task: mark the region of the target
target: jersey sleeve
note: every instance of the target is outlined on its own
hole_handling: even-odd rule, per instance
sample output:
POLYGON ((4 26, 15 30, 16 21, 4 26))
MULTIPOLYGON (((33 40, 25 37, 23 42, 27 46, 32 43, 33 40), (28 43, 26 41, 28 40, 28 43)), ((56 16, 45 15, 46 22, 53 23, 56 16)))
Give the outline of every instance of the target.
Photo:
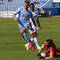
POLYGON ((21 10, 21 8, 19 8, 13 13, 15 14, 19 14, 21 10))
POLYGON ((41 48, 45 48, 44 47, 45 42, 41 47, 41 48))

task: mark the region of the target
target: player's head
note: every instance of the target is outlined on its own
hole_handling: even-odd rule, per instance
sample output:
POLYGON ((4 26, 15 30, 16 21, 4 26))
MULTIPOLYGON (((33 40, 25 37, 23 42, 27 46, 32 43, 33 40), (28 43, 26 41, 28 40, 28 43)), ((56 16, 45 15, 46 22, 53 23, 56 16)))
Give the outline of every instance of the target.
POLYGON ((47 43, 45 44, 49 47, 51 47, 53 42, 53 40, 51 39, 47 39, 46 41, 47 43))
POLYGON ((25 0, 27 1, 24 1, 24 8, 27 9, 28 9, 29 5, 29 1, 25 0))
POLYGON ((31 3, 30 6, 30 8, 33 12, 34 8, 34 3, 31 3))

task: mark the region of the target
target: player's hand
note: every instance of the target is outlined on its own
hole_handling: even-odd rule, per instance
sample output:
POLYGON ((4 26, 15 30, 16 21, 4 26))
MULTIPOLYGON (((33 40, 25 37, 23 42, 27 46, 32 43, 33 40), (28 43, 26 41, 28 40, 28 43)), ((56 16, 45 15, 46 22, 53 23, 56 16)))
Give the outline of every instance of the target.
POLYGON ((40 27, 37 27, 38 30, 40 30, 40 27))
POLYGON ((40 25, 40 30, 42 28, 40 25))
POLYGON ((13 18, 15 22, 16 21, 18 20, 15 14, 13 14, 13 18))
POLYGON ((19 19, 15 18, 14 21, 17 21, 19 19))
POLYGON ((40 27, 38 27, 38 30, 40 30, 40 27))

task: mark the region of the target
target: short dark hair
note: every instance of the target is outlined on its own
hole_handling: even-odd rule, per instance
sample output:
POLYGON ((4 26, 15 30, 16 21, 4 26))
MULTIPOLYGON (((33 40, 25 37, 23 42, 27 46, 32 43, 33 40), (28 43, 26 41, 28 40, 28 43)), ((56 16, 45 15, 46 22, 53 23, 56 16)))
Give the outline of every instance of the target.
POLYGON ((24 2, 29 4, 30 2, 27 0, 24 1, 24 2))
POLYGON ((32 3, 31 2, 30 7, 31 5, 34 6, 34 3, 32 3))
POLYGON ((53 42, 53 40, 52 39, 48 39, 45 41, 49 42, 53 42))
POLYGON ((53 40, 51 39, 47 39, 46 42, 48 42, 47 46, 50 47, 52 46, 53 40))

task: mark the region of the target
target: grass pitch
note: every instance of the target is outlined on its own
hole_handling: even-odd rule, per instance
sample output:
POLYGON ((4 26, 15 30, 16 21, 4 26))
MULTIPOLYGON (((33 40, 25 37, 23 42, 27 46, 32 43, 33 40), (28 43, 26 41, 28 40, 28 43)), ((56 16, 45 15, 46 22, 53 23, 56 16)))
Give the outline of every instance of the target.
MULTIPOLYGON (((36 48, 34 52, 30 51, 32 50, 28 51, 26 50, 24 46, 26 42, 20 35, 18 29, 18 23, 14 22, 13 19, 5 18, 0 18, 0 60, 40 60, 42 59, 38 59, 36 55, 38 51, 37 52, 36 48)), ((38 41, 41 47, 41 43, 42 45, 43 43, 46 39, 51 38, 53 39, 55 43, 57 48, 60 48, 60 18, 40 18, 39 20, 41 24, 41 28, 42 27, 40 31, 38 33, 38 40, 40 41, 38 41)), ((58 57, 51 59, 48 60, 54 60, 52 59, 56 60, 60 60, 60 58, 58 57)), ((30 33, 29 36, 30 37, 31 37, 30 33)), ((43 58, 42 60, 44 60, 43 58)))

